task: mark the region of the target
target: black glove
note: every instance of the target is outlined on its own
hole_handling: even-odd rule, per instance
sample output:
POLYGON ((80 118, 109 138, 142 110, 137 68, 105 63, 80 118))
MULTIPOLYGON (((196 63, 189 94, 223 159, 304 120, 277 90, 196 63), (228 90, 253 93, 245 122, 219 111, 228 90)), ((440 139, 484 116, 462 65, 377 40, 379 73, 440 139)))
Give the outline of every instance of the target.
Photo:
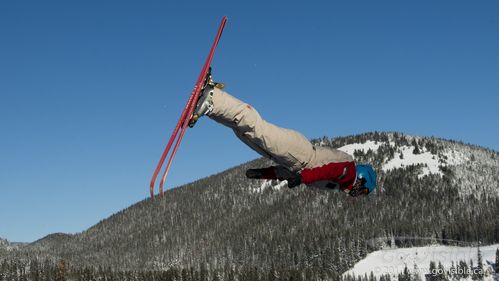
POLYGON ((295 187, 301 184, 301 175, 298 173, 290 171, 290 170, 283 166, 276 166, 275 169, 276 171, 277 179, 281 180, 287 180, 288 184, 288 187, 291 188, 295 187))
POLYGON ((249 169, 246 171, 246 175, 248 178, 259 179, 277 179, 282 181, 287 180, 289 189, 295 187, 301 184, 301 176, 299 173, 293 172, 283 166, 271 166, 271 167, 256 169, 249 169))
POLYGON ((246 172, 246 176, 247 178, 256 179, 277 179, 275 168, 274 166, 270 166, 272 167, 253 169, 248 169, 246 172))

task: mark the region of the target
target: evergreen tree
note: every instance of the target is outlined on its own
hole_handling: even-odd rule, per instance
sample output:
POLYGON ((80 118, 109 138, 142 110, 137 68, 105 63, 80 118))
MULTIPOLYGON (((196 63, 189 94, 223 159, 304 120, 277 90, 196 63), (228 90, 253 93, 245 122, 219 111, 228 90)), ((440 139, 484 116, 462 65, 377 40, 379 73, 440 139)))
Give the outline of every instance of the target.
POLYGON ((456 267, 453 261, 451 264, 449 276, 449 278, 454 281, 457 281, 459 279, 456 273, 456 267))
POLYGON ((0 281, 4 281, 6 276, 7 267, 6 266, 6 262, 7 261, 3 260, 2 261, 0 264, 0 281))
POLYGON ((413 154, 420 154, 421 152, 419 148, 419 146, 415 138, 414 138, 412 142, 413 147, 414 145, 413 154))
POLYGON ((448 239, 446 230, 444 229, 442 229, 441 234, 441 243, 444 245, 448 245, 448 241, 446 240, 448 239))
POLYGON ((470 263, 471 275, 472 280, 477 280, 477 276, 475 272, 475 269, 474 264, 472 259, 470 259, 470 263))
POLYGON ((438 270, 437 279, 439 281, 446 281, 448 280, 446 274, 445 269, 440 261, 439 261, 438 265, 438 269, 436 270, 438 270))
POLYGON ((429 273, 431 277, 431 279, 432 281, 436 280, 437 273, 437 269, 436 264, 434 261, 430 261, 429 269, 429 273))
POLYGON ((267 281, 273 281, 277 280, 275 272, 274 265, 272 264, 267 274, 267 281))
POLYGON ((380 276, 380 280, 378 281, 391 281, 391 278, 389 274, 385 274, 380 276))
POLYGON ((32 281, 39 281, 41 280, 40 275, 40 266, 38 260, 34 259, 30 261, 30 277, 32 281))
MULTIPOLYGON (((42 273, 43 271, 42 280, 54 280, 55 278, 55 273, 54 271, 52 262, 48 259, 45 259, 43 266, 42 273)), ((89 278, 88 280, 90 280, 89 278)))
POLYGON ((407 267, 407 264, 404 268, 403 272, 398 275, 398 281, 411 281, 411 275, 407 267))
POLYGON ((458 276, 461 278, 459 279, 464 279, 468 278, 469 267, 465 261, 461 261, 459 262, 458 271, 461 273, 458 276))
POLYGON ((477 267, 475 271, 476 271, 476 279, 479 280, 483 280, 484 274, 483 261, 482 254, 480 250, 480 247, 478 247, 477 252, 477 267))
POLYGON ((206 264, 203 261, 200 266, 199 281, 208 281, 208 272, 206 264))
POLYGON ((412 278, 413 281, 422 281, 420 275, 420 271, 416 263, 414 263, 412 278))
POLYGON ((181 280, 184 281, 188 281, 190 280, 189 275, 189 273, 187 269, 185 268, 184 267, 181 271, 181 280))
POLYGON ((495 272, 498 273, 499 273, 499 248, 497 248, 496 253, 495 268, 495 272))
POLYGON ((235 277, 235 273, 233 268, 231 267, 228 271, 227 275, 225 276, 227 276, 227 280, 232 281, 236 280, 235 277))

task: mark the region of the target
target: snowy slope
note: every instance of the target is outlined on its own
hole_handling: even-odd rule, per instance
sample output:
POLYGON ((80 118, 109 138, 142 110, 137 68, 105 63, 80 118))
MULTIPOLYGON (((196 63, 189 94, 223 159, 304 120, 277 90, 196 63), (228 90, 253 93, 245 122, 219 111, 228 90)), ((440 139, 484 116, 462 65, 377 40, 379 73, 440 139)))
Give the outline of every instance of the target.
MULTIPOLYGON (((408 146, 396 147, 392 141, 388 144, 396 150, 394 158, 386 161, 382 167, 383 172, 395 169, 419 164, 423 166, 422 172, 419 176, 434 174, 443 175, 439 168, 440 165, 444 166, 449 165, 458 165, 467 161, 469 157, 462 153, 449 149, 439 154, 435 155, 428 151, 424 151, 424 148, 418 148, 422 151, 418 154, 414 153, 415 146, 410 145, 408 146)), ((365 154, 368 150, 377 151, 382 144, 381 142, 366 141, 365 143, 356 143, 343 146, 337 149, 353 155, 356 150, 365 152, 365 154)))
MULTIPOLYGON (((413 273, 416 264, 421 280, 425 280, 424 276, 428 271, 430 261, 441 262, 446 270, 450 268, 453 262, 466 261, 469 265, 469 261, 473 259, 473 264, 477 266, 477 247, 435 246, 428 246, 426 247, 421 247, 394 249, 387 249, 369 253, 367 257, 355 264, 353 268, 345 273, 344 275, 364 276, 364 274, 370 275, 372 271, 377 278, 385 274, 389 274, 395 281, 399 273, 403 272, 405 265, 413 273)), ((499 244, 485 246, 480 248, 482 254, 485 271, 491 270, 491 264, 495 262, 495 257, 496 249, 499 248, 499 244)), ((492 274, 490 275, 483 280, 493 280, 492 274)))
POLYGON ((396 154, 395 158, 387 162, 383 167, 383 171, 388 171, 397 168, 420 164, 424 166, 422 172, 419 176, 420 177, 427 175, 434 174, 443 175, 439 168, 439 158, 429 152, 425 152, 418 154, 413 154, 414 148, 413 146, 405 146, 400 149, 400 153, 396 154))
POLYGON ((343 146, 339 148, 338 149, 347 153, 353 155, 355 150, 360 150, 366 152, 370 149, 370 150, 375 151, 377 151, 379 147, 380 147, 382 143, 380 142, 376 142, 369 140, 364 143, 358 143, 350 144, 343 146))

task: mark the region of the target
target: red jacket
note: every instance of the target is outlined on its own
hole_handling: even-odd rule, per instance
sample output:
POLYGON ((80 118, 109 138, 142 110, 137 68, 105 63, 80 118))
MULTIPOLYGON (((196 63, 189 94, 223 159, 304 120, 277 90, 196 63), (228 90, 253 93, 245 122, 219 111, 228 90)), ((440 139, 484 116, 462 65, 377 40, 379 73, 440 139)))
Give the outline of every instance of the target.
POLYGON ((346 189, 351 190, 356 178, 356 170, 354 161, 350 161, 348 162, 332 162, 319 167, 303 169, 301 172, 302 182, 306 184, 311 184, 318 181, 331 181, 338 184, 342 190, 346 189))

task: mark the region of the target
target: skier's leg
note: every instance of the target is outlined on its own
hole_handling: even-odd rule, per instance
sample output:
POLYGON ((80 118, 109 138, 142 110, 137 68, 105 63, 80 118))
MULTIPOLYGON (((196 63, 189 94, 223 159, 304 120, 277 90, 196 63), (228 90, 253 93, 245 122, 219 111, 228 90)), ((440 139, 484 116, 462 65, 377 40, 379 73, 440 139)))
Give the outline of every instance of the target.
POLYGON ((213 100, 213 111, 208 114, 210 118, 220 123, 233 129, 236 135, 246 144, 260 154, 294 171, 298 171, 305 167, 315 156, 314 146, 301 134, 293 130, 281 128, 262 119, 257 111, 251 106, 218 89, 214 89, 213 100))

